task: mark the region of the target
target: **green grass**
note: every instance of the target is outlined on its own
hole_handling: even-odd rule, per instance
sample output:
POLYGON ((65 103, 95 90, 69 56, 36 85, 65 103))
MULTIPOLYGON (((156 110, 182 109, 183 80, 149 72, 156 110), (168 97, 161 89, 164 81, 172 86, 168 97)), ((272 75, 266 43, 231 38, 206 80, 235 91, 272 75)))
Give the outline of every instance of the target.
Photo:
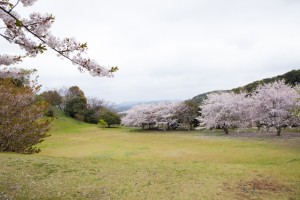
POLYGON ((213 133, 205 131, 201 132, 160 132, 142 131, 138 129, 118 128, 103 129, 59 115, 54 122, 51 132, 52 136, 39 145, 42 152, 35 155, 21 155, 9 153, 0 153, 0 199, 291 199, 300 199, 300 137, 286 139, 278 137, 257 139, 253 138, 224 137, 221 132, 213 133))

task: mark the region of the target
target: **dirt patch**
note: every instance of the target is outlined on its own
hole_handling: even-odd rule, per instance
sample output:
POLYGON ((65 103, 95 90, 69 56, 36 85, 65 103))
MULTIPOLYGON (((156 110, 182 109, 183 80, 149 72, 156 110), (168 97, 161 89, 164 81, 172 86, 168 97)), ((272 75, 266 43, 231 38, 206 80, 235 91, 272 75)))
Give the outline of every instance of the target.
POLYGON ((241 181, 237 187, 240 191, 247 192, 251 192, 255 193, 257 191, 276 192, 283 191, 281 190, 286 190, 287 188, 286 186, 278 182, 279 181, 272 180, 268 178, 260 179, 261 180, 254 178, 256 179, 254 179, 250 181, 241 181))
POLYGON ((227 190, 235 191, 236 196, 240 199, 263 199, 266 197, 270 198, 278 196, 285 196, 291 193, 292 191, 289 187, 275 179, 267 177, 263 178, 255 178, 251 180, 242 180, 237 183, 234 185, 229 185, 226 183, 223 184, 226 191, 227 190))

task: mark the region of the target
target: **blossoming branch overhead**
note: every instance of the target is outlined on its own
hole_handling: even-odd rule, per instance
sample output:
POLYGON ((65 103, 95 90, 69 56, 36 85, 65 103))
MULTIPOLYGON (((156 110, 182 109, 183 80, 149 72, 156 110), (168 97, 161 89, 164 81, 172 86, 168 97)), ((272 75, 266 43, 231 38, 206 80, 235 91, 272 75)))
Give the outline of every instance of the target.
POLYGON ((97 64, 97 62, 90 58, 82 57, 87 51, 87 43, 78 42, 72 38, 67 38, 61 39, 51 34, 50 28, 55 20, 54 16, 50 14, 41 14, 37 12, 32 13, 29 15, 29 19, 21 18, 21 15, 15 10, 20 3, 25 7, 33 5, 37 0, 20 0, 16 1, 6 0, 0 0, 0 18, 3 22, 0 26, 0 36, 8 42, 17 45, 26 52, 22 55, 8 55, 6 54, 0 55, 0 65, 8 66, 16 64, 22 61, 23 58, 28 57, 34 57, 44 52, 49 48, 56 52, 60 56, 70 60, 73 64, 77 65, 80 71, 88 71, 93 76, 109 77, 113 76, 113 72, 117 71, 119 67, 106 68, 97 64))

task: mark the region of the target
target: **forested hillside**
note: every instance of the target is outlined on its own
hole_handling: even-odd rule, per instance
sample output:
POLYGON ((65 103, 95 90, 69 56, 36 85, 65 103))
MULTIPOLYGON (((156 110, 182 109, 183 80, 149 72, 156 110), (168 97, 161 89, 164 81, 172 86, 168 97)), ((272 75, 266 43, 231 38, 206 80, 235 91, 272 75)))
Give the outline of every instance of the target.
POLYGON ((208 94, 216 92, 227 92, 232 91, 237 93, 241 91, 250 92, 251 92, 259 86, 259 85, 267 83, 274 82, 274 81, 284 79, 286 84, 295 85, 300 83, 300 69, 296 70, 293 70, 286 73, 282 75, 279 75, 275 77, 269 78, 267 78, 253 82, 244 86, 243 86, 229 90, 212 91, 210 92, 200 94, 192 98, 195 102, 201 103, 207 96, 208 94))

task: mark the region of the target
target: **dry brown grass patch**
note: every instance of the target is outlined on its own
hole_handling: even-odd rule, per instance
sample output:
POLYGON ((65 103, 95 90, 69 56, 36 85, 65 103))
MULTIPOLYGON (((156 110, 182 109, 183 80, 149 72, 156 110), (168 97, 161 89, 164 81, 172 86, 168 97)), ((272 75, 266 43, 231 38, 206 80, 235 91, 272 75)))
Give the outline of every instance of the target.
POLYGON ((225 189, 226 190, 230 190, 235 193, 236 197, 239 199, 280 199, 284 198, 288 199, 288 193, 289 195, 292 191, 293 190, 286 185, 281 182, 280 182, 274 178, 268 177, 260 177, 258 178, 256 177, 250 180, 241 180, 235 183, 231 184, 225 183, 223 184, 225 189))
POLYGON ((289 188, 283 184, 275 180, 276 179, 266 178, 260 179, 254 178, 253 180, 247 181, 241 181, 237 187, 239 190, 249 192, 253 192, 253 193, 261 191, 272 192, 276 192, 285 191, 289 188))

